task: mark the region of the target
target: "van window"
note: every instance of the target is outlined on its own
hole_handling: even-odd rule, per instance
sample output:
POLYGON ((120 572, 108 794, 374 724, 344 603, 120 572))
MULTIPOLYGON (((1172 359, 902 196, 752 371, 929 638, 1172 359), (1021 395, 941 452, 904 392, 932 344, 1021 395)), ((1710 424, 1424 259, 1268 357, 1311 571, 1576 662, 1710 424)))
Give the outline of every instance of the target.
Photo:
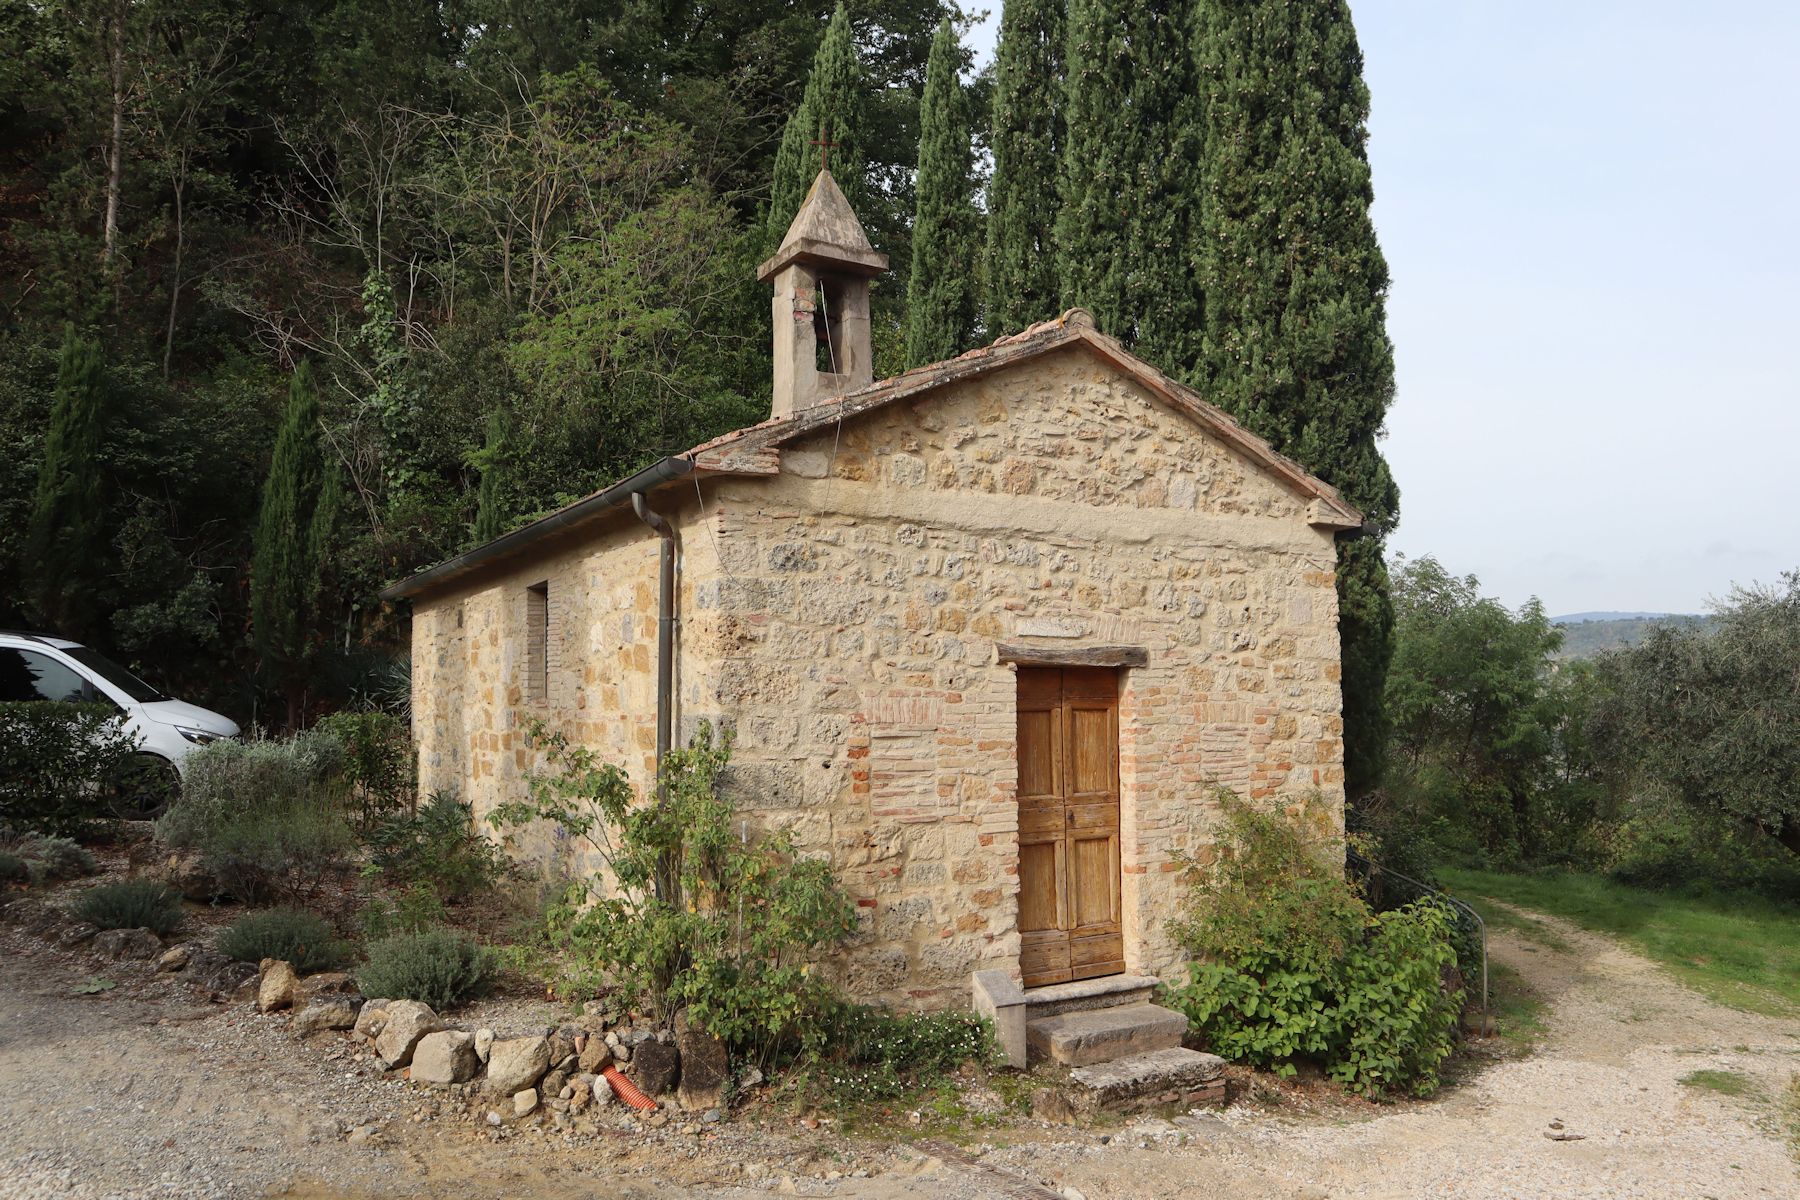
POLYGON ((147 703, 171 698, 119 665, 88 647, 80 646, 64 651, 72 658, 99 677, 125 693, 133 700, 140 703, 147 703))
POLYGON ((87 681, 72 669, 47 655, 38 652, 0 647, 0 701, 47 701, 80 702, 90 697, 87 681))

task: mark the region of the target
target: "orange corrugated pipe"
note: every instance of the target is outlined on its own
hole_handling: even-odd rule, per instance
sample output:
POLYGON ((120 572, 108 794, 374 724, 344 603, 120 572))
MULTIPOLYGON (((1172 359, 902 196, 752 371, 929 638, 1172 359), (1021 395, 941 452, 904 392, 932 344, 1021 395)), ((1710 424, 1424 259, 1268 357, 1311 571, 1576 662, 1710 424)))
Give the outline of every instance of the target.
POLYGON ((602 1075, 623 1102, 641 1112, 656 1111, 657 1105, 650 1099, 629 1079, 614 1066, 609 1065, 603 1069, 602 1075))

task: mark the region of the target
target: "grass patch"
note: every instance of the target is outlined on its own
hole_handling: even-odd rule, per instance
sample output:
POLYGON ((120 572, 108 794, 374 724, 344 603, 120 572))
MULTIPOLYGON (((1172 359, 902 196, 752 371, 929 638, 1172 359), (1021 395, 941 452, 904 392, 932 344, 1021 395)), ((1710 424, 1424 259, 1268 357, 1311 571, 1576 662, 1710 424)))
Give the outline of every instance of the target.
POLYGON ((1708 1069, 1694 1071, 1681 1078, 1679 1082, 1686 1086, 1709 1091, 1731 1097, 1741 1097, 1752 1094, 1757 1091, 1756 1085, 1749 1077, 1741 1073, 1727 1070, 1708 1069))
POLYGON ((1568 953, 1573 949, 1568 940, 1546 922, 1508 907, 1504 907, 1480 896, 1459 894, 1458 898, 1463 900, 1478 912, 1491 934, 1496 931, 1505 930, 1537 945, 1559 952, 1568 953))
POLYGON ((1671 970, 1679 979, 1724 1005, 1742 1010, 1786 1018, 1800 1011, 1800 907, 1747 896, 1701 895, 1645 890, 1595 876, 1575 873, 1510 874, 1447 867, 1439 874, 1463 898, 1487 898, 1551 914, 1591 930, 1613 935, 1671 970))
POLYGON ((1519 972, 1506 965, 1490 959, 1489 968, 1489 996, 1496 1034, 1507 1049, 1518 1054, 1529 1053, 1549 1028, 1544 1018, 1546 1005, 1542 998, 1526 984, 1519 972))

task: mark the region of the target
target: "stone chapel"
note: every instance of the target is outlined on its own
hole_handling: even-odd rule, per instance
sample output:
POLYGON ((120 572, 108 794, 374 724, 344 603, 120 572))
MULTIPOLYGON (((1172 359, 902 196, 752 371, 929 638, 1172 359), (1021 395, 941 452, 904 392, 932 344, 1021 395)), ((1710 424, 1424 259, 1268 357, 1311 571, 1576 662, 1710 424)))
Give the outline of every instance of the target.
POLYGON ((793 827, 804 850, 828 856, 861 907, 865 925, 836 965, 856 998, 910 1007, 1018 1005, 1036 995, 1147 997, 1154 977, 1181 965, 1167 926, 1179 903, 1178 854, 1204 854, 1214 828, 1213 785, 1259 800, 1319 792, 1342 826, 1343 768, 1335 538, 1363 520, 1334 490, 1113 341, 1079 308, 955 358, 877 382, 871 376, 869 284, 886 269, 830 174, 821 172, 762 279, 773 287, 773 408, 767 420, 666 459, 572 505, 394 585, 383 595, 412 603, 412 693, 422 790, 450 789, 483 813, 520 790, 531 761, 521 726, 533 714, 626 767, 640 788, 651 786, 658 756, 705 720, 737 731, 727 788, 750 820, 793 827))

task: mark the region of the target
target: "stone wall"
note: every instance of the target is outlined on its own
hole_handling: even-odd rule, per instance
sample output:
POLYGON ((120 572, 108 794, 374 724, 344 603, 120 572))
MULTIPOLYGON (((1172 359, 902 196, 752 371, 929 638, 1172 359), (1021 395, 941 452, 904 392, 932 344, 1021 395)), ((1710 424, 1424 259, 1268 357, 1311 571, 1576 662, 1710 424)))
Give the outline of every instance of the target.
POLYGON ((695 584, 686 628, 707 674, 693 680, 692 706, 733 718, 740 734, 732 781, 741 804, 764 822, 794 825, 806 849, 830 854, 865 912, 864 934, 844 962, 850 988, 863 997, 916 1005, 966 1004, 971 970, 1018 969, 1014 666, 996 661, 995 643, 1143 645, 1149 665, 1124 672, 1121 702, 1122 886, 1128 968, 1161 973, 1177 963, 1165 926, 1177 903, 1176 852, 1205 854, 1215 819, 1207 792, 1217 782, 1260 800, 1319 788, 1336 813, 1343 811, 1333 536, 1308 526, 1303 502, 1082 352, 1073 349, 857 419, 783 453, 780 477, 712 481, 706 531, 721 557, 718 576, 695 584))
MULTIPOLYGON (((534 762, 523 731, 535 717, 626 769, 641 793, 654 770, 658 540, 626 509, 609 519, 591 536, 471 585, 421 599, 414 606, 412 649, 414 722, 422 791, 449 790, 472 804, 479 823, 498 803, 524 795, 524 775, 534 762), (529 590, 547 583, 547 690, 541 702, 533 697, 529 678, 534 630, 529 590)), ((519 839, 523 855, 567 872, 597 873, 601 865, 583 848, 537 828, 519 839)), ((702 545, 696 566, 700 578, 712 575, 712 553, 702 545)), ((674 497, 666 499, 671 517, 680 522, 680 504, 674 497)), ((691 583, 684 604, 694 604, 691 583)))

